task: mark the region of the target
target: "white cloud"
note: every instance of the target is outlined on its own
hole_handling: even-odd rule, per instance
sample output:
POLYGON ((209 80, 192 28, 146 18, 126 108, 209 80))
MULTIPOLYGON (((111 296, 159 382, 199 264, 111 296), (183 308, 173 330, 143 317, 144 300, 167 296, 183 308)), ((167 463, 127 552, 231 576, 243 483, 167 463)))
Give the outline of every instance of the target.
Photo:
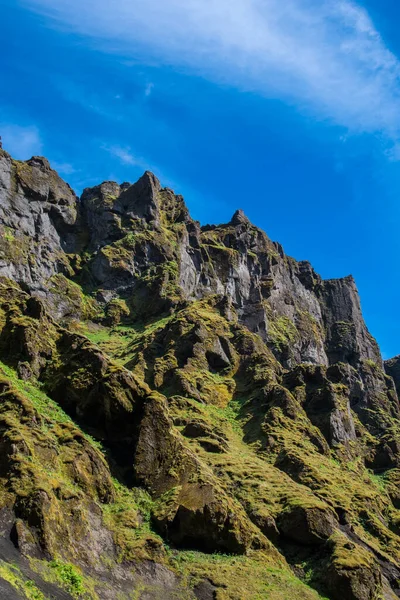
POLYGON ((15 158, 21 160, 26 160, 30 158, 34 155, 38 155, 42 153, 42 143, 39 130, 35 125, 24 127, 7 123, 0 123, 0 134, 2 137, 3 148, 15 158))
POLYGON ((368 14, 361 6, 350 0, 217 0, 117 0, 87 0, 83 4, 77 0, 24 0, 26 5, 45 14, 61 27, 69 27, 94 39, 102 48, 151 61, 170 65, 243 89, 254 91, 269 97, 282 98, 321 119, 327 119, 351 130, 375 133, 381 132, 392 141, 400 138, 398 112, 400 97, 400 63, 385 45, 368 14))
POLYGON ((122 147, 118 145, 113 145, 109 146, 105 144, 101 146, 102 148, 118 159, 122 164, 127 165, 142 166, 142 161, 135 158, 131 152, 131 149, 128 147, 122 147))

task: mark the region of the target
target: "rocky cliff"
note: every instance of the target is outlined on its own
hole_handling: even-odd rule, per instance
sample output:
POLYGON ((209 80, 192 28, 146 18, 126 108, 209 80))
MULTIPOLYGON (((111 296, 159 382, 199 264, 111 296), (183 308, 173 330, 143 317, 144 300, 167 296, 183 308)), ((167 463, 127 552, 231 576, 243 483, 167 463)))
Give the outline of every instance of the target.
POLYGON ((107 182, 84 191, 80 199, 41 156, 21 163, 0 150, 0 521, 0 592, 5 598, 170 599, 276 599, 389 600, 400 596, 400 379, 399 358, 385 363, 363 320, 354 278, 323 281, 308 262, 296 262, 239 210, 226 225, 202 226, 191 218, 183 199, 146 172, 136 184, 107 182))

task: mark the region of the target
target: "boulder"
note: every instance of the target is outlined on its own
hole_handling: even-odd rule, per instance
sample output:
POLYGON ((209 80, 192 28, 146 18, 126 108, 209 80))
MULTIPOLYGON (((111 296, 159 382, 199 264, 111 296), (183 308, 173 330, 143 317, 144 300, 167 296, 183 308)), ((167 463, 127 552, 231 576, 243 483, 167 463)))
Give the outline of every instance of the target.
POLYGON ((332 512, 328 507, 316 506, 294 506, 285 510, 278 518, 278 529, 283 536, 296 542, 302 545, 321 545, 331 536, 338 524, 332 512))

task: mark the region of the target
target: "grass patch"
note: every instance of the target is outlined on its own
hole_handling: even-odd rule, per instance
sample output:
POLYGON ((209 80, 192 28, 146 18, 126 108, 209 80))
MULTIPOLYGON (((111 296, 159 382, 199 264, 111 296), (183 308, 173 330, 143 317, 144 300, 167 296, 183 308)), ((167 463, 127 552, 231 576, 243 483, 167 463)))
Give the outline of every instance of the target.
POLYGON ((54 560, 49 563, 50 569, 54 572, 56 580, 60 583, 63 588, 67 591, 75 598, 80 598, 84 595, 86 591, 83 577, 75 566, 68 563, 65 563, 58 560, 54 560))
POLYGON ((182 576, 189 588, 203 579, 209 579, 218 587, 217 598, 223 600, 294 600, 322 600, 322 596, 295 577, 288 569, 279 567, 271 561, 271 557, 267 554, 254 552, 247 556, 233 556, 221 554, 209 555, 194 551, 169 551, 169 557, 172 565, 182 576))

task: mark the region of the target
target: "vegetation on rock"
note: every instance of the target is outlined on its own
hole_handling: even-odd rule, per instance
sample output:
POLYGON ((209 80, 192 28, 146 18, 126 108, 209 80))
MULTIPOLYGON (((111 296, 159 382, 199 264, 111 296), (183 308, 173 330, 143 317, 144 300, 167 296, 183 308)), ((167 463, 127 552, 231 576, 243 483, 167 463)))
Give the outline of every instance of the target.
POLYGON ((21 163, 0 151, 0 523, 1 529, 0 593, 6 589, 10 598, 34 600, 165 598, 235 600, 270 599, 391 600, 400 594, 400 370, 398 357, 383 363, 377 346, 365 327, 353 278, 323 281, 306 262, 297 263, 238 211, 229 224, 201 227, 191 218, 181 197, 162 187, 150 172, 133 185, 108 182, 84 191, 80 202, 43 157, 21 163))

